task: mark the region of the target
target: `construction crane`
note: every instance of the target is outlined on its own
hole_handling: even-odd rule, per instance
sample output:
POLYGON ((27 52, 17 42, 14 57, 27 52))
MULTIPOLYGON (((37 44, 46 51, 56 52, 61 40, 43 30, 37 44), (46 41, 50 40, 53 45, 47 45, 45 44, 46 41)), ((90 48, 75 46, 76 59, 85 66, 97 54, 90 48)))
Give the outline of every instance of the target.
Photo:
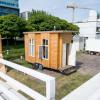
POLYGON ((75 9, 81 9, 92 10, 91 8, 80 7, 78 6, 74 3, 71 3, 69 4, 65 7, 72 9, 73 10, 72 15, 72 23, 74 23, 75 15, 75 9))

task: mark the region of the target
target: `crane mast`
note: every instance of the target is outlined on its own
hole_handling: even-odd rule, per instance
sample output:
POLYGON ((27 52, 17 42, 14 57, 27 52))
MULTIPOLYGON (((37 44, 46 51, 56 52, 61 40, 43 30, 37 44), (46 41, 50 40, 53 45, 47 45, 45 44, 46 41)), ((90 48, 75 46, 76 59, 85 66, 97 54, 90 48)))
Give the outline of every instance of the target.
POLYGON ((70 9, 72 9, 72 23, 74 23, 75 17, 75 9, 82 9, 89 10, 93 10, 91 8, 87 8, 78 6, 74 3, 71 3, 66 6, 66 7, 70 9))

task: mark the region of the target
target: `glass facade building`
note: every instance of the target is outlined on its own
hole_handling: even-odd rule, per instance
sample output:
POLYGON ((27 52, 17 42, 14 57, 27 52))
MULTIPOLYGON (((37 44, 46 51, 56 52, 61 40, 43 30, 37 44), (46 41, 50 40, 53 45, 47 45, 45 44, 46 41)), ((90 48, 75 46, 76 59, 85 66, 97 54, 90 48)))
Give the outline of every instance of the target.
POLYGON ((0 0, 0 17, 1 15, 14 14, 19 15, 19 7, 18 0, 0 0))

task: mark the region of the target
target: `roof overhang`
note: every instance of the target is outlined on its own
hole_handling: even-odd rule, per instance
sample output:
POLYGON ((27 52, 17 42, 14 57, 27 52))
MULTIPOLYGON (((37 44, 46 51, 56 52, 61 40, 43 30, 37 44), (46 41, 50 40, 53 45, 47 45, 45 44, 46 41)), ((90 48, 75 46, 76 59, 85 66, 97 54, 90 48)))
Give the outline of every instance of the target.
POLYGON ((66 33, 78 33, 78 31, 65 30, 62 30, 58 31, 39 31, 27 32, 23 32, 23 34, 33 34, 46 33, 51 33, 49 34, 56 33, 61 33, 59 34, 66 33))

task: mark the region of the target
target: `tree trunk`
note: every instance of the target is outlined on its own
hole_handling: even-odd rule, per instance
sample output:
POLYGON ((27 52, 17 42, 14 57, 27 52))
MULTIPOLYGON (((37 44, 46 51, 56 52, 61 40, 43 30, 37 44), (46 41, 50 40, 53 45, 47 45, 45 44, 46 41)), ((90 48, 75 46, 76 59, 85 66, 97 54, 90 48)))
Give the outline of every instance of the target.
POLYGON ((14 42, 16 47, 16 37, 14 37, 14 42))

